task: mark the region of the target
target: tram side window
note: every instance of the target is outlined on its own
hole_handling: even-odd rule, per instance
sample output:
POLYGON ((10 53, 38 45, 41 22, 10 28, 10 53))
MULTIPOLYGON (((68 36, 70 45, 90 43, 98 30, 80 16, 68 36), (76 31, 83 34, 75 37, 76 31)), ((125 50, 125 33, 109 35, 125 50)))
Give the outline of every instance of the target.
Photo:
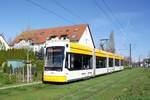
POLYGON ((111 58, 109 58, 109 67, 113 67, 113 59, 111 58))
POLYGON ((119 59, 115 59, 115 66, 117 66, 118 68, 119 64, 119 59))
POLYGON ((81 70, 82 68, 82 57, 80 55, 76 54, 71 54, 70 61, 71 59, 70 65, 70 69, 73 70, 81 70))
POLYGON ((121 66, 125 65, 124 64, 123 60, 121 60, 121 66))
POLYGON ((96 68, 106 68, 106 58, 104 57, 96 57, 96 68))
POLYGON ((69 64, 68 60, 68 56, 71 55, 67 53, 66 56, 65 67, 66 68, 70 68, 67 66, 69 66, 68 62, 69 64))
POLYGON ((91 65, 91 60, 92 56, 87 55, 75 54, 71 53, 73 54, 67 54, 66 61, 66 68, 68 68, 70 70, 78 70, 91 69, 92 68, 91 65), (68 55, 70 55, 70 62, 68 61, 69 59, 68 55), (68 64, 69 63, 71 64, 68 64))
POLYGON ((92 65, 91 67, 92 64, 91 62, 92 60, 92 56, 88 55, 82 55, 83 59, 83 66, 82 64, 84 70, 85 69, 92 69, 92 65))

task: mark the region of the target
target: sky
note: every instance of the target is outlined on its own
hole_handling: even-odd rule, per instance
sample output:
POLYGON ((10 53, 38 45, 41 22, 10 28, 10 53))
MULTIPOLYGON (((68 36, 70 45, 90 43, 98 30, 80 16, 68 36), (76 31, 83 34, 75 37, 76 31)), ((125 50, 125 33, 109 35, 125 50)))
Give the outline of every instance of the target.
POLYGON ((7 41, 13 40, 17 35, 26 30, 30 28, 33 29, 40 29, 54 27, 83 24, 89 24, 94 40, 96 47, 99 47, 99 43, 100 39, 109 38, 109 34, 112 30, 115 35, 115 45, 117 53, 125 56, 129 56, 129 44, 132 43, 132 54, 133 60, 138 60, 140 56, 142 58, 147 57, 150 53, 150 45, 149 47, 150 39, 150 0, 93 0, 32 0, 37 3, 41 6, 49 10, 49 12, 40 8, 40 7, 34 5, 27 0, 0 0, 0 33, 3 33, 7 41), (61 7, 65 7, 65 9, 61 7))

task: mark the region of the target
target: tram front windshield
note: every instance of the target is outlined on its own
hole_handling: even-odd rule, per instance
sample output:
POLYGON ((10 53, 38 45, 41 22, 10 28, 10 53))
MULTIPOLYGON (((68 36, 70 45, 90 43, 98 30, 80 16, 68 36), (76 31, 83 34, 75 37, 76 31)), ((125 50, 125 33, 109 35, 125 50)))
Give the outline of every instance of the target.
POLYGON ((45 66, 45 70, 50 70, 61 71, 63 66, 64 52, 64 47, 48 47, 46 50, 46 55, 45 66))

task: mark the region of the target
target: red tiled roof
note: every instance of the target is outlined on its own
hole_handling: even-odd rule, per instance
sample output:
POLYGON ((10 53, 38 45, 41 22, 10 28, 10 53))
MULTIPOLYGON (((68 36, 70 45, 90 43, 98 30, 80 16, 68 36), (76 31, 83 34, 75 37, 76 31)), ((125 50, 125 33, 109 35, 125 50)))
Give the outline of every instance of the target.
POLYGON ((27 31, 23 32, 15 38, 14 42, 17 43, 21 41, 22 40, 32 40, 33 43, 37 44, 44 43, 46 39, 46 38, 50 38, 52 36, 57 36, 59 39, 62 35, 66 35, 70 40, 71 41, 78 41, 82 35, 85 30, 87 26, 86 24, 81 24, 79 25, 68 26, 53 28, 43 29, 35 30, 27 31))

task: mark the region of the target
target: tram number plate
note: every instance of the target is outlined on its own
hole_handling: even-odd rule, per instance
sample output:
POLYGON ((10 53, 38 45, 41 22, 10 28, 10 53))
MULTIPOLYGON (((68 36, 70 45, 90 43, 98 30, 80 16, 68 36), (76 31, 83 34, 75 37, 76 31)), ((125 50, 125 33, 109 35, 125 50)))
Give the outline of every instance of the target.
POLYGON ((82 73, 82 75, 85 75, 87 73, 82 73))
POLYGON ((54 72, 49 73, 52 74, 54 74, 54 72))

